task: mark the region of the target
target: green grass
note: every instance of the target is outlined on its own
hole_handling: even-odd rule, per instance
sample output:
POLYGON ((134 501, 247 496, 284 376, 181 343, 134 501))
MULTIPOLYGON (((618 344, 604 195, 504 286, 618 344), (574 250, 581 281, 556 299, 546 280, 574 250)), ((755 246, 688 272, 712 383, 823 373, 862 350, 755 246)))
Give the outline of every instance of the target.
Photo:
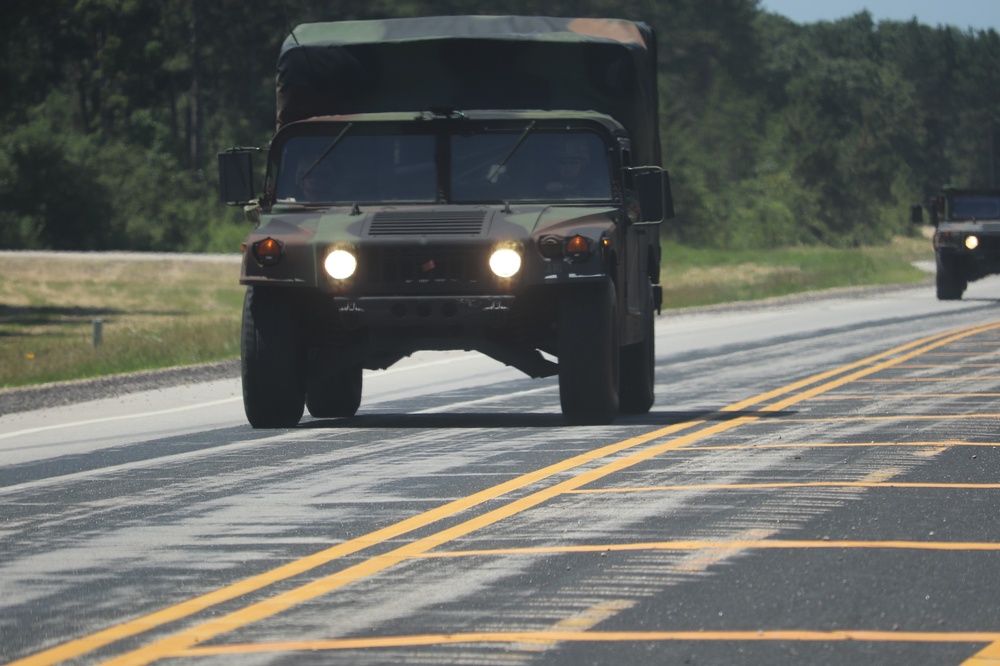
MULTIPOLYGON (((60 257, 53 259, 13 256, 0 261, 0 388, 4 388, 231 359, 239 356, 239 331, 243 289, 238 283, 239 263, 231 260, 205 261, 170 259, 127 260, 121 259, 60 257), (93 320, 102 320, 103 342, 95 348, 92 343, 93 320)), ((662 273, 665 309, 751 300, 835 287, 915 283, 925 280, 927 275, 911 266, 913 260, 933 260, 933 252, 927 239, 898 239, 889 246, 854 250, 798 248, 740 252, 704 250, 664 245, 662 273)))
POLYGON ((188 261, 173 259, 124 260, 66 256, 53 259, 14 256, 5 258, 0 267, 0 388, 12 387, 223 360, 239 356, 239 325, 244 288, 238 284, 239 261, 188 261), (93 343, 94 320, 101 320, 102 343, 95 347, 93 343))
POLYGON ((664 246, 661 270, 665 308, 679 308, 751 300, 840 287, 920 283, 928 278, 926 273, 911 266, 915 260, 933 261, 934 257, 930 241, 922 238, 899 238, 887 246, 847 250, 822 247, 794 248, 754 251, 723 251, 664 246))

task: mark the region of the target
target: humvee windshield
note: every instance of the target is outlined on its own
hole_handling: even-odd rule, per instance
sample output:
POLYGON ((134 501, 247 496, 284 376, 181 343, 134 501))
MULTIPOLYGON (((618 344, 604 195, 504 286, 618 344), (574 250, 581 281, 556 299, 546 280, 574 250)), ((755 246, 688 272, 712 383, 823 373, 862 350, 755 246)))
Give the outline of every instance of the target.
POLYGON ((951 199, 950 219, 957 220, 984 219, 1000 219, 1000 196, 965 196, 956 196, 951 199))
POLYGON ((512 131, 457 134, 346 134, 330 149, 334 136, 295 136, 282 145, 276 187, 276 200, 289 203, 428 203, 438 201, 439 188, 449 203, 477 203, 523 201, 603 201, 612 199, 611 178, 605 146, 598 134, 585 131, 559 133, 512 131), (439 178, 439 168, 451 169, 439 178), (439 160, 439 148, 448 157, 439 160))

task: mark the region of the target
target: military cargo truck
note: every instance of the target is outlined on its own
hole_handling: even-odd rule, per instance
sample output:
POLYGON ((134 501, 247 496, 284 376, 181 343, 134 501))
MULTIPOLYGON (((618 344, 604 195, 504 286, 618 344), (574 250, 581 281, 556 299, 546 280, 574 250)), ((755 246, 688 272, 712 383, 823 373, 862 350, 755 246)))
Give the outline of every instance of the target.
POLYGON ((931 221, 935 228, 933 240, 936 257, 936 292, 938 300, 960 300, 969 282, 994 274, 1000 274, 1000 190, 964 189, 947 187, 931 201, 930 210, 931 221))
POLYGON ((645 414, 654 402, 654 315, 661 305, 659 224, 673 214, 669 180, 660 160, 655 34, 646 24, 620 20, 461 16, 306 24, 296 27, 283 44, 276 67, 277 129, 268 149, 233 149, 219 154, 221 196, 228 204, 243 205, 257 225, 246 239, 241 283, 247 286, 242 327, 242 375, 245 412, 256 428, 294 427, 307 409, 314 418, 354 416, 362 398, 362 371, 383 369, 420 350, 475 350, 536 378, 558 376, 562 414, 571 424, 607 424, 620 413, 645 414), (266 153, 266 174, 261 192, 254 187, 254 154, 266 153))

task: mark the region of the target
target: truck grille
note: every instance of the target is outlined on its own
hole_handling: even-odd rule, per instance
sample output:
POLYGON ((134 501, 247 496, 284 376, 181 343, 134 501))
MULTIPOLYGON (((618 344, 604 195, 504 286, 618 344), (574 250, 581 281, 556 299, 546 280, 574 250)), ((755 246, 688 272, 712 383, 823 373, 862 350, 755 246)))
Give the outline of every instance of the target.
POLYGON ((483 232, 487 215, 481 210, 455 211, 417 211, 386 211, 374 213, 369 223, 368 236, 426 236, 449 235, 480 236, 483 232))
POLYGON ((359 263, 359 273, 357 283, 364 292, 371 294, 457 294, 478 292, 492 284, 488 266, 487 248, 467 246, 438 246, 410 247, 388 246, 363 248, 359 263))

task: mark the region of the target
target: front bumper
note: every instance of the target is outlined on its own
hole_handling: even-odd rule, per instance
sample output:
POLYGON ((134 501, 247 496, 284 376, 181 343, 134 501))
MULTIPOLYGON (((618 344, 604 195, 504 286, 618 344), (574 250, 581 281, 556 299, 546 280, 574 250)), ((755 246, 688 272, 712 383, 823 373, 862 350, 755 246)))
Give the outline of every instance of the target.
POLYGON ((515 299, 512 295, 471 296, 419 296, 333 297, 332 302, 340 326, 349 330, 366 327, 451 326, 500 328, 505 324, 515 299))

